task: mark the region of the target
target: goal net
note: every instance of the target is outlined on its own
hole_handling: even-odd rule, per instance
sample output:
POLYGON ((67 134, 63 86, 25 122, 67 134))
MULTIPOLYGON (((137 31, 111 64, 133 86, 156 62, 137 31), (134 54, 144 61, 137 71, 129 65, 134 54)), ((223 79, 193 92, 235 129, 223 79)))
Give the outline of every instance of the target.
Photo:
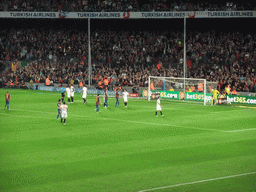
POLYGON ((215 82, 209 82, 204 79, 188 78, 165 77, 154 76, 150 76, 149 79, 148 89, 149 91, 148 98, 149 102, 151 99, 155 99, 160 96, 161 98, 175 100, 201 101, 202 102, 206 105, 211 103, 212 99, 212 93, 211 93, 214 88, 217 88, 217 83, 215 82))

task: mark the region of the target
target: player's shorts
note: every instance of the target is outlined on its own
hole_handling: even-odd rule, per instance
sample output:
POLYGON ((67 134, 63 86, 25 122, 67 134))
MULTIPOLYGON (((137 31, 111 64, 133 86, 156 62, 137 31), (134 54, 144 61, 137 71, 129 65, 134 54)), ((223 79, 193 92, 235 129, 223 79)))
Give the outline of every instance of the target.
POLYGON ((128 102, 128 99, 124 99, 124 102, 128 102))
POLYGON ((62 112, 61 116, 62 118, 66 118, 67 116, 67 112, 62 112))
POLYGON ((70 94, 67 94, 67 97, 70 98, 70 94))
POLYGON ((58 114, 61 114, 61 109, 58 109, 58 114))
POLYGON ((83 93, 82 98, 86 98, 87 96, 88 95, 84 94, 83 93))
POLYGON ((162 110, 161 106, 157 106, 156 109, 157 111, 161 111, 162 110))
POLYGON ((8 105, 10 102, 11 101, 6 101, 6 105, 8 105))
POLYGON ((71 97, 74 97, 74 92, 72 92, 70 93, 71 97))
POLYGON ((217 100, 217 97, 213 97, 213 100, 217 100))
POLYGON ((65 97, 65 93, 61 93, 61 96, 64 97, 65 97))

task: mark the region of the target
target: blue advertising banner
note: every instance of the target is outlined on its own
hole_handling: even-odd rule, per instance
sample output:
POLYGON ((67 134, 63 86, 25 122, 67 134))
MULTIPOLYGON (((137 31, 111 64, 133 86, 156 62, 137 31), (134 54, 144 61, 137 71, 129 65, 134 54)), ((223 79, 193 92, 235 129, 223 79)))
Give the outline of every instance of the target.
MULTIPOLYGON (((59 87, 46 86, 38 85, 38 87, 35 83, 33 86, 34 91, 35 90, 38 89, 36 90, 49 91, 59 91, 60 93, 61 88, 59 87)), ((87 92, 89 94, 104 94, 104 90, 92 89, 88 89, 87 92)), ((82 88, 75 88, 75 93, 80 93, 82 92, 82 88)), ((108 91, 108 95, 114 95, 117 93, 114 91, 108 91)))

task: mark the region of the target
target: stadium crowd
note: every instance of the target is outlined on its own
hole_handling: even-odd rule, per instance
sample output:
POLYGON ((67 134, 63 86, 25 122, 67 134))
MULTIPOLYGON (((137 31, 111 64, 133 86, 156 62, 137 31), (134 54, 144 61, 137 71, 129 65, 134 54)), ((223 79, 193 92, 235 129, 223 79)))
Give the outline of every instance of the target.
MULTIPOLYGON (((148 75, 155 76, 170 76, 179 77, 183 76, 183 34, 176 32, 163 32, 141 31, 137 33, 126 31, 98 31, 92 33, 91 37, 92 61, 92 68, 93 84, 98 85, 99 80, 104 85, 104 79, 107 77, 111 86, 120 84, 123 86, 147 86, 148 75)), ((39 30, 23 29, 21 30, 12 30, 0 39, 0 60, 14 61, 27 60, 29 64, 25 68, 21 68, 14 72, 10 73, 2 81, 6 84, 20 84, 23 82, 41 82, 45 83, 48 77, 51 84, 88 82, 88 38, 86 33, 58 30, 39 30)), ((256 85, 255 80, 256 48, 255 50, 256 39, 255 35, 247 34, 245 35, 239 32, 215 34, 215 31, 201 33, 199 32, 191 32, 187 34, 187 77, 198 78, 204 78, 208 81, 219 82, 219 90, 223 90, 228 85, 233 89, 243 92, 255 92, 256 85)))
POLYGON ((243 2, 241 3, 233 2, 220 2, 222 3, 214 2, 215 3, 197 1, 196 3, 193 3, 188 0, 178 1, 156 0, 143 1, 139 0, 107 0, 103 1, 97 0, 63 0, 59 1, 55 0, 45 0, 41 1, 33 0, 2 0, 0 3, 0 11, 39 11, 56 12, 62 10, 68 12, 117 12, 122 11, 120 12, 134 11, 132 12, 141 11, 224 11, 247 10, 255 10, 255 6, 251 3, 247 3, 243 2))

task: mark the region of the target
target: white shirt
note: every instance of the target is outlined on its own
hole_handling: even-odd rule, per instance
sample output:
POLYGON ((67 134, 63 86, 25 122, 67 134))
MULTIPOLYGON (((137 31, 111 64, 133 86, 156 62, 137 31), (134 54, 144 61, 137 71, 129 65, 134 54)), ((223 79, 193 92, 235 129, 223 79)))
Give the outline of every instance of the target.
POLYGON ((66 88, 67 95, 68 94, 70 94, 70 88, 66 88))
POLYGON ((156 110, 159 111, 160 110, 161 112, 162 109, 160 103, 160 99, 157 99, 157 103, 156 110))
POLYGON ((71 92, 74 92, 74 87, 72 85, 70 88, 71 92))
POLYGON ((67 113, 68 107, 65 103, 64 105, 61 105, 62 112, 67 113))
POLYGON ((126 100, 127 100, 127 98, 129 94, 128 92, 123 92, 123 99, 126 100))
POLYGON ((84 86, 82 91, 84 96, 85 95, 87 94, 87 88, 85 87, 84 86))
POLYGON ((157 99, 157 107, 161 107, 160 103, 160 99, 157 99))

